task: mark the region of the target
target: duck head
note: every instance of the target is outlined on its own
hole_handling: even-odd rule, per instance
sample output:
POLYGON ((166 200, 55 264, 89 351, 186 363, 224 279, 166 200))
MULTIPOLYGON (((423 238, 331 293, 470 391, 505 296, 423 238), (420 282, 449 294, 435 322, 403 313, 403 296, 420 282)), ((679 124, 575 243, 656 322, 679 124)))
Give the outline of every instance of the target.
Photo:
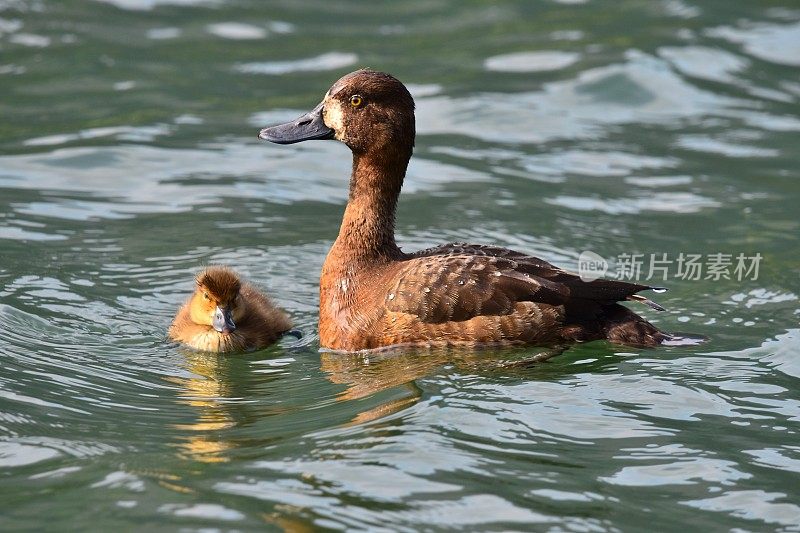
POLYGON ((192 321, 197 324, 212 326, 217 331, 224 334, 232 333, 236 328, 235 318, 242 312, 240 292, 241 282, 238 276, 231 269, 224 267, 209 267, 200 273, 196 279, 196 289, 190 301, 190 316, 192 321))
POLYGON ((266 128, 260 131, 259 138, 279 144, 288 144, 309 140, 334 138, 344 143, 356 154, 371 152, 385 154, 398 151, 409 156, 413 146, 415 133, 414 102, 409 92, 401 82, 389 74, 367 69, 362 69, 346 75, 338 80, 327 92, 322 102, 310 112, 290 122, 266 128))

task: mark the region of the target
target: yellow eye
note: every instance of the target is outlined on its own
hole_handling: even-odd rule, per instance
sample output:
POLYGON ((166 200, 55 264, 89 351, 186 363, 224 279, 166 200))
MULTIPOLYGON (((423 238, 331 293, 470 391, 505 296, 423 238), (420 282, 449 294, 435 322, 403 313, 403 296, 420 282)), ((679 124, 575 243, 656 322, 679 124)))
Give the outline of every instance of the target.
POLYGON ((357 95, 352 95, 354 96, 351 96, 349 101, 352 107, 357 107, 361 106, 363 102, 363 98, 361 96, 357 95))

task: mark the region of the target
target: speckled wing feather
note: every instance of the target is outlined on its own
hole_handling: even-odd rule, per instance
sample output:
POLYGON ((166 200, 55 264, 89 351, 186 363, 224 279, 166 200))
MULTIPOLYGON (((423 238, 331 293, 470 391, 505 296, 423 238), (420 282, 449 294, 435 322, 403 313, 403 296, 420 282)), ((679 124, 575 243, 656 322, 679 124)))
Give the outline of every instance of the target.
MULTIPOLYGON (((413 255, 432 254, 465 253, 472 255, 498 257, 514 261, 517 265, 515 269, 520 272, 562 284, 567 287, 570 298, 612 302, 625 300, 643 290, 653 289, 651 286, 610 279, 599 279, 589 282, 583 281, 577 274, 564 270, 541 259, 524 253, 496 246, 478 245, 463 243, 451 243, 426 250, 413 255)), ((664 309, 643 297, 639 296, 635 299, 659 309, 664 309)))
POLYGON ((585 305, 587 311, 597 312, 596 303, 608 304, 627 299, 635 299, 652 306, 659 307, 643 297, 633 295, 649 286, 611 280, 597 280, 585 283, 578 275, 559 268, 541 259, 519 252, 499 247, 461 243, 454 243, 419 251, 399 264, 396 281, 387 294, 387 308, 392 311, 410 313, 429 323, 466 320, 481 315, 499 315, 512 313, 515 303, 524 301, 553 305, 563 305, 572 313, 581 311, 581 301, 590 301, 592 305, 585 305))
POLYGON ((468 320, 480 315, 502 315, 512 313, 516 302, 529 301, 558 305, 563 304, 568 294, 564 288, 546 279, 537 278, 515 269, 519 265, 513 260, 485 255, 461 254, 455 251, 442 254, 415 256, 399 263, 393 283, 386 295, 386 307, 391 311, 409 313, 417 316, 422 322, 433 323, 468 320))

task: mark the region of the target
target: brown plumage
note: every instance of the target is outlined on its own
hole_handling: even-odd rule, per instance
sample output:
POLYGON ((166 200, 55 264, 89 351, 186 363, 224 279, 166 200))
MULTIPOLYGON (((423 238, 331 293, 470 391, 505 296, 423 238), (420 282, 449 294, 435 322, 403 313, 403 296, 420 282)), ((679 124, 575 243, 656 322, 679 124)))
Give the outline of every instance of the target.
POLYGON ((582 281, 579 277, 533 256, 499 247, 459 243, 449 244, 410 254, 403 253, 395 244, 394 231, 396 204, 413 149, 415 133, 414 102, 404 85, 389 74, 361 69, 342 78, 333 85, 319 106, 296 121, 262 130, 260 138, 282 144, 311 139, 335 138, 345 143, 354 154, 349 199, 338 237, 325 260, 320 281, 320 340, 323 347, 350 351, 402 344, 438 346, 445 345, 485 345, 538 344, 605 339, 616 343, 639 346, 655 346, 669 337, 618 302, 635 299, 659 310, 660 306, 635 293, 651 287, 611 280, 582 281))
POLYGON ((270 300, 253 285, 242 281, 232 269, 220 266, 212 266, 202 271, 196 278, 196 290, 188 301, 180 308, 169 329, 170 338, 199 350, 213 352, 230 352, 259 349, 270 345, 291 328, 291 321, 283 311, 275 307, 270 300))

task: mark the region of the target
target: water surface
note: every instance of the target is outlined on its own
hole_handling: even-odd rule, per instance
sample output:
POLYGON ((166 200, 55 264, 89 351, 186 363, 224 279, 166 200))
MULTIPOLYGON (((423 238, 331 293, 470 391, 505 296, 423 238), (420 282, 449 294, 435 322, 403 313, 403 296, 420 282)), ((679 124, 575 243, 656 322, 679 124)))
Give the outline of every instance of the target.
POLYGON ((499 2, 413 1, 399 3, 164 0, 49 1, 0 0, 0 458, 0 524, 3 530, 66 529, 251 530, 257 529, 524 530, 685 530, 796 530, 800 520, 800 310, 799 135, 800 129, 800 10, 794 2, 586 1, 499 2), (597 342, 574 347, 543 365, 521 364, 534 350, 338 356, 320 352, 316 333, 318 272, 343 213, 350 162, 347 148, 333 141, 278 147, 256 140, 257 129, 311 109, 337 77, 363 65, 392 72, 409 85, 417 101, 418 142, 398 212, 398 240, 407 251, 455 239, 512 246, 573 270, 586 249, 612 261, 622 254, 762 254, 758 279, 680 279, 670 264, 669 292, 656 297, 668 312, 641 311, 661 328, 709 336, 705 345, 639 351, 597 342), (165 330, 202 264, 230 264, 272 294, 307 335, 252 354, 221 357, 187 351, 166 341, 165 330))

